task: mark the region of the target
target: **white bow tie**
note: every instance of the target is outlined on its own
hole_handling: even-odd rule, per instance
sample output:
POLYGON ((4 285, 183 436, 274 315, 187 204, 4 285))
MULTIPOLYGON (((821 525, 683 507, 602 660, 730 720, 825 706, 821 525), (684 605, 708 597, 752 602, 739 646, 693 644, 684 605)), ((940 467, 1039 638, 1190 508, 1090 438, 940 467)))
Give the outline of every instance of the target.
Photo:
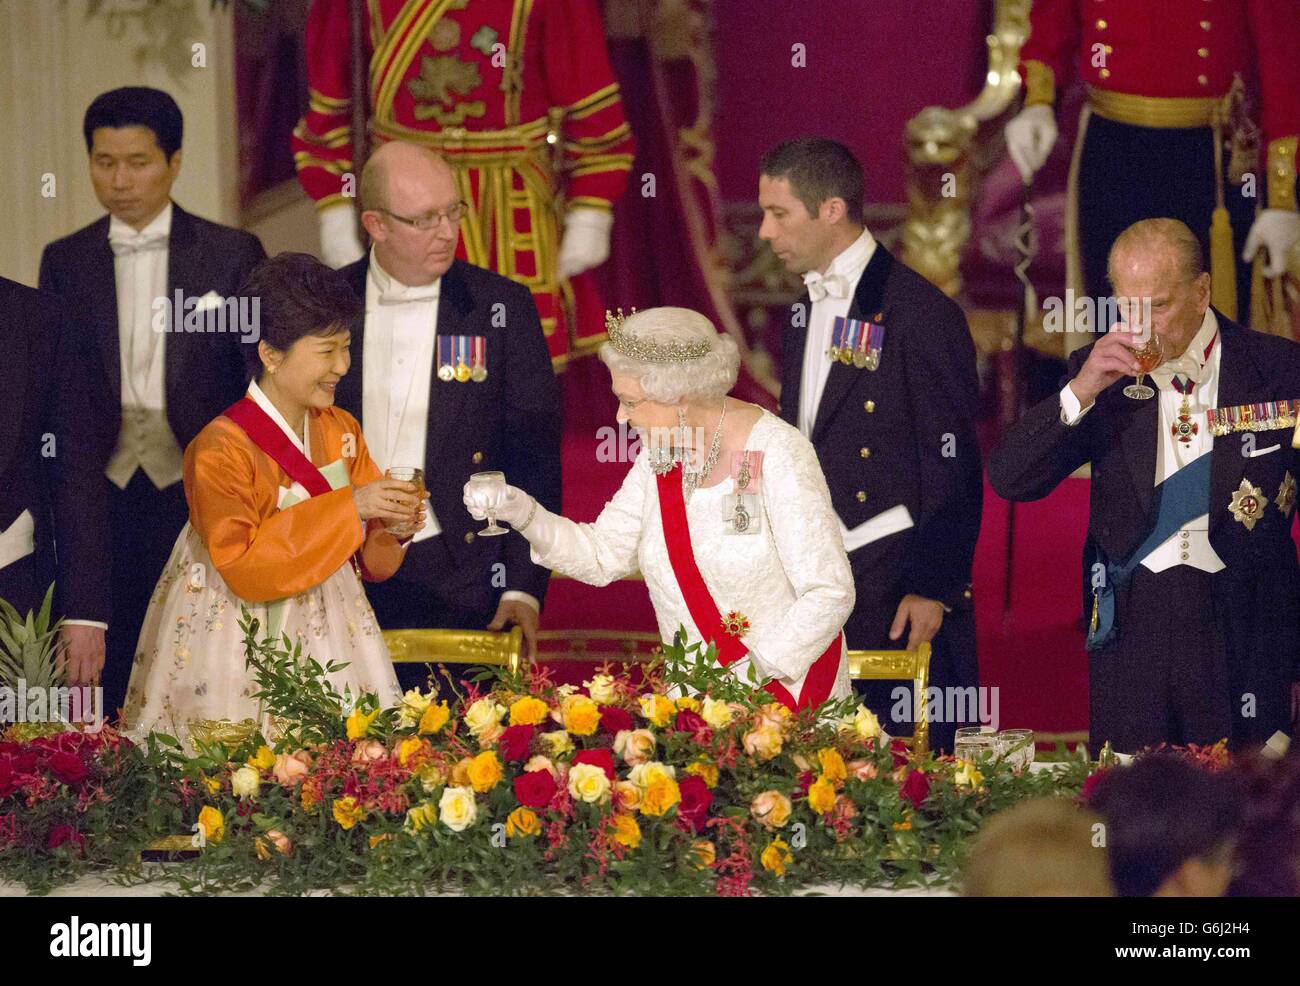
POLYGON ((1205 371, 1203 366, 1195 361, 1191 356, 1184 354, 1176 359, 1165 362, 1151 371, 1151 376, 1163 385, 1168 385, 1174 376, 1182 376, 1188 378, 1195 383, 1200 383, 1205 371))
POLYGON ((834 274, 825 276, 815 272, 809 272, 804 275, 804 280, 812 302, 817 303, 828 296, 840 299, 849 297, 849 285, 848 280, 844 275, 834 274))
POLYGON ((147 234, 142 233, 110 234, 109 239, 111 249, 115 256, 121 256, 133 254, 142 251, 166 248, 170 236, 164 232, 147 234))
POLYGON ((378 303, 382 305, 394 305, 422 301, 433 301, 439 298, 439 284, 436 282, 431 285, 420 287, 399 286, 382 291, 378 298, 378 303))

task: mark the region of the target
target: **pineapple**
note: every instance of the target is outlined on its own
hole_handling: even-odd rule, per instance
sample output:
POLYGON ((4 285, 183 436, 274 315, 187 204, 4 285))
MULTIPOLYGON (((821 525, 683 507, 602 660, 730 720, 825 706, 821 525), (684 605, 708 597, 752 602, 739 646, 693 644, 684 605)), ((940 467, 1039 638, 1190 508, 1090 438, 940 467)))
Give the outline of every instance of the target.
MULTIPOLYGON (((58 634, 63 620, 50 624, 50 613, 54 586, 50 585, 38 614, 28 613, 24 619, 6 600, 0 599, 0 687, 18 691, 20 678, 28 689, 40 687, 50 689, 64 685, 66 675, 58 660, 60 649, 58 634)), ((10 732, 12 739, 22 740, 31 738, 27 733, 37 735, 65 730, 68 726, 58 723, 16 724, 10 732), (21 736, 11 735, 20 732, 21 736)))

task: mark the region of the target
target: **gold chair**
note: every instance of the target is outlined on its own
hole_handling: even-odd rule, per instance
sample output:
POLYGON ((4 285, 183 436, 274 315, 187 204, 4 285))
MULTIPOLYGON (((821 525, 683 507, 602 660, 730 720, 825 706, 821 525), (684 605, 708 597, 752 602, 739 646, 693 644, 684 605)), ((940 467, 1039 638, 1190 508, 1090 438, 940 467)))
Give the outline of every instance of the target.
POLYGON ((458 664, 508 667, 513 672, 519 671, 523 650, 523 631, 517 626, 505 631, 442 629, 407 629, 382 631, 394 663, 458 664))
POLYGON ((538 635, 538 662, 558 662, 562 661, 635 664, 648 662, 656 656, 662 644, 659 634, 652 632, 580 629, 540 631, 538 635))
POLYGON ((899 737, 919 756, 924 757, 928 751, 928 703, 925 699, 931 654, 930 642, 923 642, 914 650, 848 650, 849 674, 852 680, 911 680, 916 718, 912 737, 899 737), (921 696, 921 702, 915 702, 915 696, 921 696))

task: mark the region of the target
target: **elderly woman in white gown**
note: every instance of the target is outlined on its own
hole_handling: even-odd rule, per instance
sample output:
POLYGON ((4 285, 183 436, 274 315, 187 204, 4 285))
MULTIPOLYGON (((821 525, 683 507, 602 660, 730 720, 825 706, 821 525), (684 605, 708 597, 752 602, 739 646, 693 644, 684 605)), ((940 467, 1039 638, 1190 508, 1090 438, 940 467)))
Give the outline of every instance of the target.
POLYGON ((759 407, 727 396, 737 378, 739 355, 735 341, 718 333, 706 317, 688 309, 665 307, 607 319, 610 340, 599 351, 619 403, 618 419, 637 431, 643 445, 620 489, 593 523, 578 523, 546 511, 525 491, 506 485, 466 485, 465 503, 476 520, 493 513, 529 540, 534 562, 597 587, 641 571, 649 590, 662 638, 669 641, 684 626, 689 641, 715 642, 720 662, 747 680, 750 663, 776 699, 792 708, 815 707, 827 699, 851 695, 842 627, 853 607, 855 591, 836 516, 815 451, 798 430, 759 407))

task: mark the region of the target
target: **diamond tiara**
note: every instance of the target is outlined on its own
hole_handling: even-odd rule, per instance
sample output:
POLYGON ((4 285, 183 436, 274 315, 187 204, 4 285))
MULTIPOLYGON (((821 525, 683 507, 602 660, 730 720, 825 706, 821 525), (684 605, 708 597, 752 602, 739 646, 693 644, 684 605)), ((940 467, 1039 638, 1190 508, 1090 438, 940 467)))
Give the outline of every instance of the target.
MULTIPOLYGON (((616 314, 606 310, 605 322, 609 340, 614 349, 623 355, 642 362, 680 362, 702 358, 710 353, 712 347, 707 340, 689 343, 680 341, 667 343, 644 340, 623 330, 623 324, 626 317, 620 307, 616 314)), ((630 314, 637 314, 635 307, 630 314)))

